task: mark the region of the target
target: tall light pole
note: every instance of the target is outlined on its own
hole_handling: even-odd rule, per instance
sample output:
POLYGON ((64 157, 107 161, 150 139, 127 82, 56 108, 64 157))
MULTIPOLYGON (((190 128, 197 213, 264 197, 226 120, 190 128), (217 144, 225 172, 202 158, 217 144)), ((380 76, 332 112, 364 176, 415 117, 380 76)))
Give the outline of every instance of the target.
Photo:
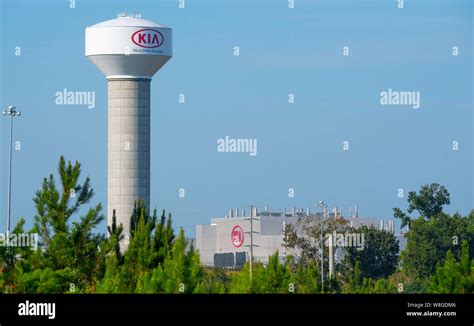
POLYGON ((13 106, 9 106, 7 110, 3 111, 2 114, 10 116, 10 133, 9 156, 9 174, 8 188, 7 215, 7 233, 11 232, 10 231, 11 215, 11 194, 12 172, 12 150, 13 144, 12 146, 13 138, 13 118, 21 115, 21 111, 16 111, 16 108, 13 106))
POLYGON ((321 214, 320 231, 321 251, 321 291, 323 294, 324 290, 324 258, 323 251, 324 253, 323 240, 323 222, 324 214, 326 210, 327 206, 324 202, 325 201, 319 201, 318 205, 315 205, 321 209, 321 214))
POLYGON ((253 269, 253 205, 251 205, 250 214, 250 278, 252 281, 253 269))

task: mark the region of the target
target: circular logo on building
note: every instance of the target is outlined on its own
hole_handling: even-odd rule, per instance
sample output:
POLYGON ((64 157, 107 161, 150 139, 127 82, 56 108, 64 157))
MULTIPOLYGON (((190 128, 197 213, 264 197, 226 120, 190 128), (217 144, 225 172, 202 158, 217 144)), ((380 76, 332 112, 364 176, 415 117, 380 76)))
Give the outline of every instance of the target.
POLYGON ((142 29, 137 31, 132 35, 131 39, 133 43, 143 48, 155 48, 160 46, 163 44, 164 40, 162 33, 157 30, 153 29, 142 29))
POLYGON ((243 230, 239 225, 235 225, 232 230, 231 234, 231 238, 233 246, 239 248, 237 247, 241 247, 244 241, 244 234, 243 230))

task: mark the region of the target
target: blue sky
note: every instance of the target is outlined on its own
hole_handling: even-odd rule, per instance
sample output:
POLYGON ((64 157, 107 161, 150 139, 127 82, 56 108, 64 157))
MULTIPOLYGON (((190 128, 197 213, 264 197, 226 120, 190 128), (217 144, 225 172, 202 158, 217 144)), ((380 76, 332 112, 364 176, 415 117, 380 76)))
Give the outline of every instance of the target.
MULTIPOLYGON (((186 9, 178 9, 178 1, 102 1, 76 0, 76 7, 71 9, 67 1, 0 0, 0 104, 2 108, 13 104, 24 113, 15 123, 15 140, 21 141, 21 150, 14 153, 13 222, 22 216, 31 224, 35 211, 32 199, 43 178, 56 170, 59 155, 82 162, 84 175, 90 175, 96 195, 91 203, 102 202, 106 208, 107 128, 107 87, 105 78, 84 56, 84 28, 98 22, 114 18, 118 12, 141 12, 143 18, 173 27, 174 56, 154 78, 152 84, 152 205, 173 212, 175 226, 183 226, 188 235, 194 235, 194 225, 208 223, 211 217, 227 215, 227 208, 242 208, 251 204, 279 209, 312 205, 323 199, 331 206, 340 206, 346 214, 349 206, 357 203, 361 216, 392 218, 392 206, 406 207, 406 198, 397 198, 397 189, 418 190, 422 184, 437 182, 447 187, 451 194, 450 212, 459 211, 466 215, 473 206, 473 53, 473 3, 468 0, 405 0, 404 9, 398 9, 396 0, 363 1, 331 0, 295 0, 295 9, 289 9, 287 0, 235 1, 186 0, 186 9), (421 108, 417 110, 399 106, 381 106, 379 93, 390 88, 421 92, 421 108), (245 153, 218 153, 216 141, 227 136, 237 138, 257 138, 258 154, 254 158, 245 153), (55 105, 55 92, 64 90, 96 92, 96 108, 55 105), (178 188, 185 188, 186 198, 178 198, 178 188), (295 103, 288 104, 288 93, 295 93, 295 103), (178 102, 180 92, 186 95, 186 105, 178 102), (343 46, 349 46, 350 56, 342 56, 343 46), (452 151, 452 141, 459 141, 459 151, 452 151), (295 189, 295 198, 288 198, 288 188, 295 189), (240 47, 240 56, 233 56, 234 45, 240 47), (452 56, 453 45, 459 47, 459 56, 452 56), (342 151, 343 141, 349 141, 349 151, 342 151), (15 56, 16 46, 21 47, 21 56, 15 56)), ((8 120, 2 117, 0 134, 1 148, 0 229, 5 229, 8 140, 8 120)), ((99 231, 105 232, 105 222, 99 231)))

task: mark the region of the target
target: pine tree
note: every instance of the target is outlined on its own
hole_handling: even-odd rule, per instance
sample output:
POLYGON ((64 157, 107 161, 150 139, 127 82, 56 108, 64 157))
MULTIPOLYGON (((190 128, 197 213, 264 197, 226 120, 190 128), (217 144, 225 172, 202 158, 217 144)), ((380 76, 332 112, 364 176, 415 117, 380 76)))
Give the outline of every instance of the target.
POLYGON ((82 206, 89 203, 94 194, 88 176, 82 184, 78 183, 81 172, 81 165, 77 162, 73 165, 61 156, 58 164, 59 182, 58 188, 53 174, 43 180, 42 189, 37 191, 34 200, 37 212, 34 218, 34 226, 32 232, 39 233, 42 247, 35 259, 22 259, 21 264, 18 268, 20 272, 18 287, 18 292, 64 292, 72 289, 85 292, 95 292, 95 283, 103 274, 106 251, 99 248, 107 248, 105 235, 93 234, 93 229, 104 220, 101 203, 88 209, 85 215, 81 216, 78 221, 72 221, 72 219, 82 206), (37 278, 40 282, 34 287, 30 281, 37 278))
POLYGON ((133 293, 136 291, 138 282, 148 271, 152 265, 153 249, 151 240, 156 218, 155 216, 149 216, 148 211, 143 202, 139 201, 135 203, 134 212, 131 217, 131 236, 128 248, 123 254, 114 252, 115 258, 109 258, 106 270, 106 277, 101 281, 100 288, 101 292, 108 292, 133 293), (119 281, 114 280, 118 277, 119 281))
POLYGON ((269 257, 268 264, 266 267, 262 263, 256 262, 253 263, 252 278, 250 275, 249 263, 247 262, 240 271, 232 276, 229 288, 229 293, 288 293, 292 290, 290 285, 294 286, 296 291, 296 285, 297 281, 292 273, 290 266, 290 259, 286 260, 282 263, 280 260, 278 251, 269 257))
MULTIPOLYGON (((19 265, 22 262, 34 261, 37 255, 32 247, 10 246, 1 245, 0 248, 0 293, 5 292, 15 292, 17 287, 18 279, 22 270, 19 265)), ((24 228, 25 220, 21 217, 12 231, 11 234, 25 234, 24 228)))
POLYGON ((154 254, 153 261, 153 267, 155 267, 162 263, 172 248, 175 237, 174 232, 172 227, 172 223, 171 214, 168 214, 168 219, 164 209, 160 218, 160 222, 156 226, 154 233, 152 246, 154 254))
POLYGON ((192 293, 199 289, 199 283, 201 282, 204 271, 199 261, 199 255, 194 249, 192 245, 187 250, 187 241, 184 235, 184 231, 182 228, 179 235, 175 240, 171 251, 167 255, 162 264, 159 265, 152 273, 149 283, 155 292, 164 293, 192 293))
POLYGON ((309 263, 304 265, 300 263, 294 266, 293 271, 296 289, 297 293, 321 293, 321 274, 319 266, 313 261, 309 261, 309 263))
POLYGON ((461 284, 460 291, 462 293, 474 293, 474 259, 470 259, 470 255, 469 246, 468 242, 465 239, 462 243, 462 251, 459 269, 460 269, 461 281, 460 279, 461 284))
POLYGON ((457 262, 450 250, 447 252, 446 259, 442 265, 438 265, 435 273, 431 278, 430 290, 434 293, 474 293, 474 260, 469 259, 469 249, 468 242, 464 240, 462 243, 462 252, 460 261, 457 262))
POLYGON ((108 226, 107 226, 109 238, 109 242, 115 255, 115 256, 119 263, 123 263, 123 256, 120 250, 120 242, 124 240, 125 237, 123 233, 123 224, 117 225, 116 212, 117 211, 113 210, 112 219, 112 224, 108 226))
POLYGON ((214 268, 207 270, 204 269, 202 279, 196 287, 193 293, 208 294, 222 294, 227 293, 227 289, 230 281, 230 278, 227 272, 220 268, 214 268))
POLYGON ((106 264, 105 274, 98 284, 96 290, 97 293, 125 293, 120 273, 119 262, 115 252, 107 257, 106 264))
POLYGON ((370 293, 382 294, 393 293, 398 293, 396 285, 388 280, 389 279, 377 279, 370 290, 370 293))
POLYGON ((229 286, 229 293, 238 294, 243 294, 258 293, 260 273, 261 273, 263 268, 264 268, 262 264, 258 262, 253 262, 252 277, 251 279, 250 274, 250 267, 249 262, 246 262, 240 271, 231 276, 231 280, 229 286))
POLYGON ((98 287, 98 292, 105 293, 190 293, 203 291, 202 285, 204 274, 204 270, 200 264, 199 253, 195 251, 193 246, 185 237, 184 232, 181 228, 179 236, 175 238, 170 215, 166 216, 165 210, 157 224, 156 210, 151 217, 142 202, 137 202, 131 219, 131 238, 128 248, 123 255, 123 259, 117 259, 118 255, 114 251, 107 260, 106 272, 98 287))
POLYGON ((371 279, 362 277, 361 271, 359 267, 359 263, 357 260, 349 277, 349 281, 347 285, 344 290, 344 292, 349 293, 359 294, 364 293, 369 293, 372 285, 372 281, 371 279))
POLYGON ((273 255, 269 257, 268 265, 263 269, 258 278, 258 293, 288 293, 289 291, 290 283, 293 283, 292 277, 289 266, 289 262, 285 261, 281 264, 279 257, 279 253, 277 250, 273 255))

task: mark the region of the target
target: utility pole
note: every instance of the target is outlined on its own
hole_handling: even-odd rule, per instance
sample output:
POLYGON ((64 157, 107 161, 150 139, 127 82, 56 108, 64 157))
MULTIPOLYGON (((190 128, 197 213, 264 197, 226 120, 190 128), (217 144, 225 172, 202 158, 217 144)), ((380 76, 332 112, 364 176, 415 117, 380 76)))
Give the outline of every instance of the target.
POLYGON ((321 251, 321 293, 324 293, 324 255, 323 236, 323 220, 325 211, 327 207, 327 205, 323 202, 325 201, 320 201, 317 207, 321 208, 321 212, 320 231, 321 251))
POLYGON ((11 195, 12 173, 12 158, 13 126, 13 118, 16 116, 21 116, 21 112, 16 110, 15 106, 9 106, 7 110, 3 111, 2 115, 6 115, 10 116, 10 137, 9 142, 10 140, 9 147, 9 179, 8 183, 7 216, 7 234, 9 234, 11 226, 10 227, 11 221, 11 195))
POLYGON ((249 216, 250 222, 250 232, 244 232, 250 234, 250 245, 248 246, 246 246, 250 248, 250 260, 249 264, 250 276, 250 280, 252 280, 253 268, 254 253, 253 252, 254 247, 259 247, 256 245, 254 245, 253 236, 254 233, 259 233, 253 231, 253 220, 255 219, 254 216, 254 206, 252 205, 250 205, 250 218, 249 216))

